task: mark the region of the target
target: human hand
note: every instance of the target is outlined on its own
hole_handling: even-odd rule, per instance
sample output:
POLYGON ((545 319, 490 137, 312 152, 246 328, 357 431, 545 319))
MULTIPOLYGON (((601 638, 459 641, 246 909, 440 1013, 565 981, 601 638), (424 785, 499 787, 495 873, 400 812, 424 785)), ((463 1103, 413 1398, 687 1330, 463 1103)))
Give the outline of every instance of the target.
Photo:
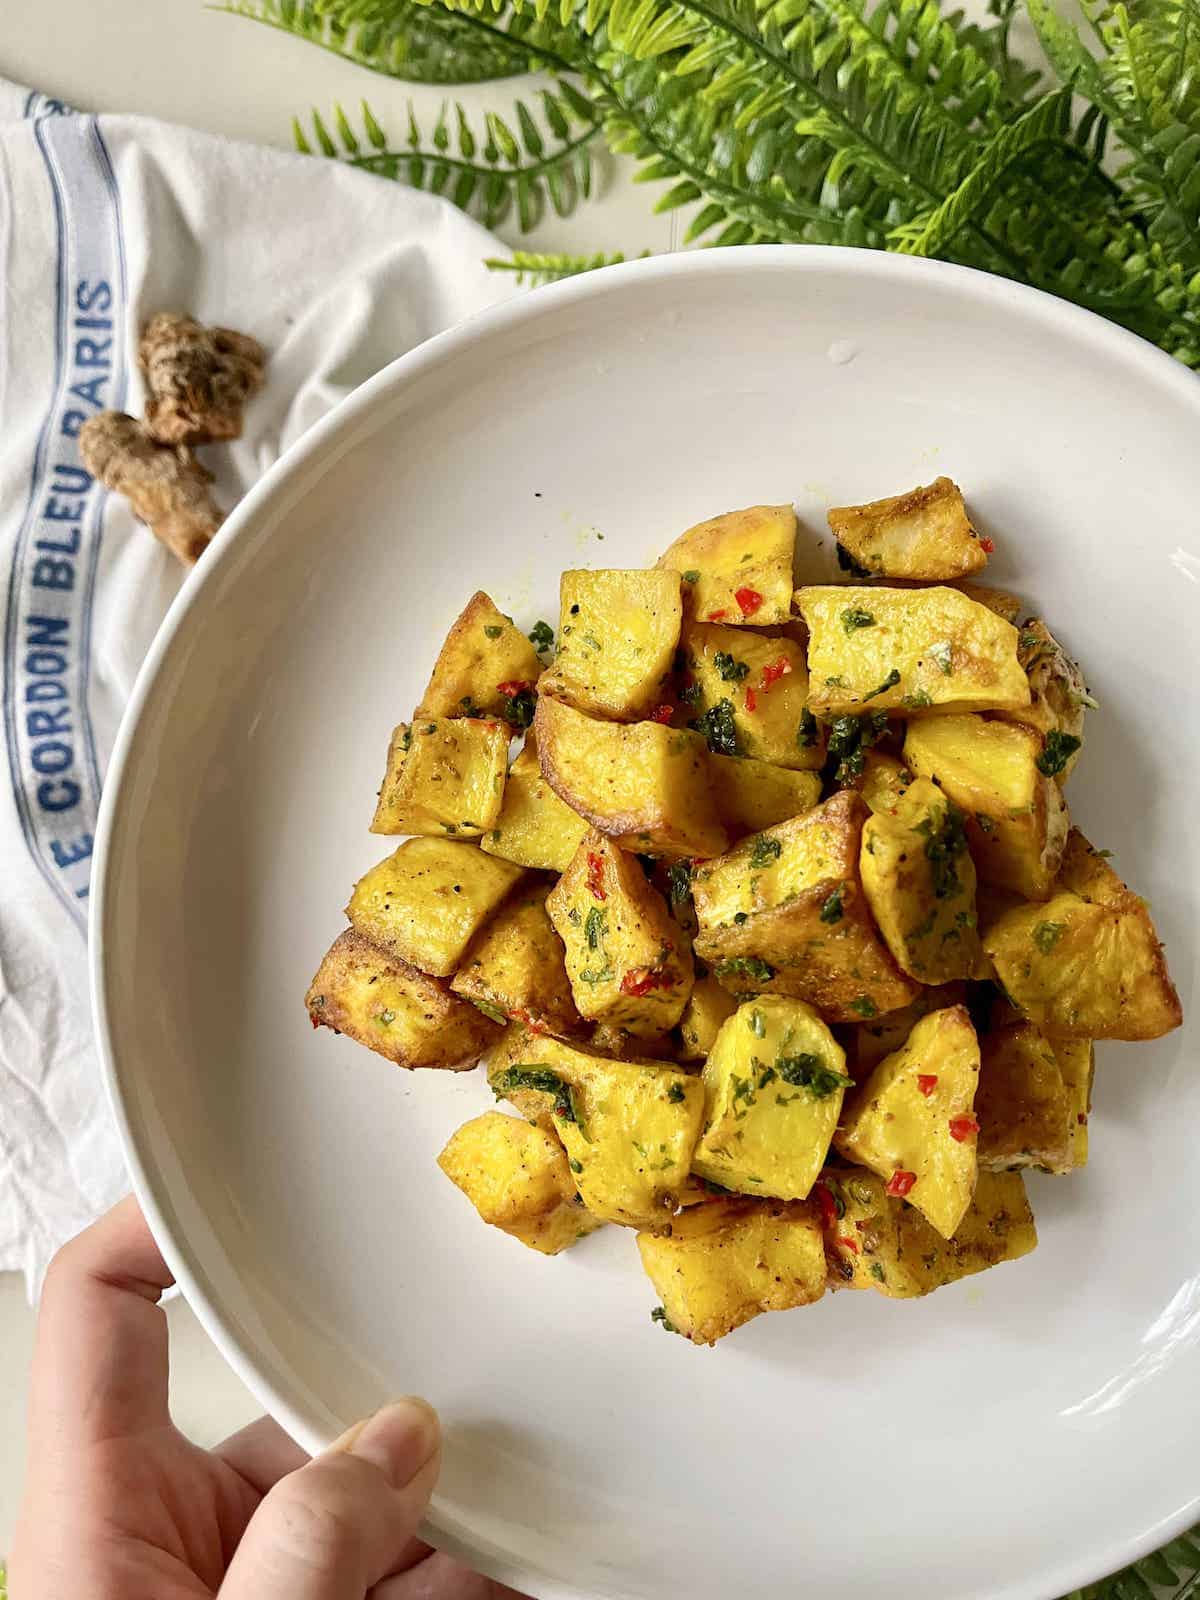
POLYGON ((417 1600, 522 1600, 511 1591, 465 1569, 415 1538, 441 1465, 437 1415, 421 1400, 402 1400, 355 1426, 312 1462, 273 1422, 262 1418, 209 1452, 188 1441, 172 1424, 168 1408, 167 1320, 156 1302, 172 1280, 135 1201, 130 1197, 65 1247, 51 1265, 41 1302, 30 1395, 27 1483, 7 1580, 12 1600, 212 1600, 417 1600))

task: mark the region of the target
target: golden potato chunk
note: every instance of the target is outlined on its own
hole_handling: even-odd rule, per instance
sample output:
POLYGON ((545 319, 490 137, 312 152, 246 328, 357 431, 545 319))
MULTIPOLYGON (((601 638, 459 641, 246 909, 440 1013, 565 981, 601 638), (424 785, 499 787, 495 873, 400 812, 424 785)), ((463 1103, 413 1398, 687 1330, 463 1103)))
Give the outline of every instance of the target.
POLYGON ((510 768, 503 789, 501 808, 493 828, 480 839, 482 850, 523 866, 561 872, 567 865, 588 828, 587 821, 569 808, 543 778, 532 729, 526 736, 525 744, 510 768))
POLYGON ((859 792, 871 812, 890 812, 902 798, 914 776, 899 759, 887 753, 871 748, 863 752, 864 768, 859 792))
POLYGON ((1016 625, 1025 607, 1023 601, 1013 593, 989 586, 966 582, 961 582, 954 585, 969 598, 991 610, 1011 624, 1016 625))
POLYGON ((975 1185, 977 1120, 973 1109, 980 1068, 980 1048, 967 1011, 960 1006, 928 1014, 917 1023, 903 1048, 884 1059, 849 1100, 834 1144, 842 1155, 882 1176, 890 1196, 909 1200, 945 1239, 953 1236, 968 1208, 975 1185))
POLYGON ((492 1110, 470 1120, 453 1134, 438 1157, 438 1166, 471 1202, 483 1220, 543 1254, 554 1255, 602 1225, 581 1205, 563 1147, 556 1137, 522 1120, 492 1110))
POLYGON ((717 855, 726 848, 729 838, 719 821, 707 779, 705 742, 698 734, 649 721, 625 725, 589 718, 561 701, 539 696, 535 726, 541 770, 548 784, 566 804, 623 847, 634 852, 673 857, 717 855))
POLYGON ((872 575, 929 581, 956 579, 981 570, 987 563, 986 550, 969 519, 960 489, 951 479, 941 476, 929 485, 865 504, 830 508, 827 520, 839 547, 855 567, 872 575))
POLYGON ((853 1027, 843 1030, 849 1074, 860 1081, 885 1057, 902 1048, 918 1021, 932 1012, 967 1004, 967 988, 964 982, 951 982, 940 986, 920 987, 915 997, 908 1005, 871 1020, 857 1023, 853 1027))
POLYGON ((470 1005, 451 994, 442 982, 378 949, 352 928, 343 932, 324 957, 304 1001, 314 1026, 325 1025, 403 1067, 463 1070, 472 1067, 498 1035, 497 1027, 470 1005))
POLYGON ((947 716, 910 721, 904 747, 905 762, 915 772, 936 782, 965 814, 968 841, 980 880, 1032 900, 1045 899, 1051 892, 1066 842, 1070 819, 1059 786, 1037 768, 1042 741, 1032 730, 976 716, 947 716))
POLYGON ((475 934, 451 983, 452 990, 475 1004, 486 1015, 501 1023, 511 1019, 566 1039, 583 1032, 583 1022, 573 1000, 560 943, 546 909, 547 884, 543 882, 520 887, 475 934))
POLYGON ((678 571, 683 579, 684 604, 689 615, 699 619, 755 626, 781 625, 790 621, 796 523, 791 505, 763 505, 730 512, 693 526, 680 536, 659 559, 658 567, 678 571))
POLYGON ((672 1032, 637 1035, 619 1024, 600 1022, 593 1025, 588 1035, 587 1047, 590 1053, 622 1061, 674 1061, 676 1057, 675 1041, 672 1032))
POLYGON ((472 839, 493 827, 500 813, 511 730, 503 722, 462 717, 398 725, 389 744, 387 766, 370 831, 380 834, 458 835, 472 839))
POLYGON ((977 1144, 977 1157, 981 1170, 1003 1171, 1027 1167, 1064 1171, 1070 1154, 1073 1115, 1053 1044, 1028 1023, 998 1029, 981 1040, 981 1066, 975 1108, 980 1128, 977 1144))
POLYGON ((865 710, 904 715, 933 708, 943 712, 1022 709, 1030 704, 1030 685, 1017 657, 1018 631, 993 612, 954 588, 907 589, 840 585, 798 589, 795 601, 810 630, 808 650, 810 710, 820 718, 865 710))
POLYGON ((714 1200, 684 1211, 673 1219, 668 1237, 639 1233, 638 1244, 643 1266, 663 1303, 653 1316, 667 1328, 698 1344, 711 1345, 762 1312, 786 1310, 816 1302, 824 1292, 826 1268, 821 1231, 813 1208, 806 1202, 755 1202, 748 1200, 714 1200))
POLYGON ((1051 1039, 1050 1043, 1055 1053, 1067 1096, 1069 1137, 1065 1159, 1061 1163, 1049 1165, 1049 1170, 1056 1174, 1064 1174, 1086 1166, 1089 1152, 1089 1123, 1094 1072, 1094 1045, 1088 1040, 1051 1039))
POLYGON ((819 772, 791 770, 759 760, 709 754, 708 770, 719 817, 731 834, 737 836, 762 830, 813 808, 820 800, 821 780, 819 772))
POLYGON ((711 1050, 722 1024, 737 1009, 737 1002, 725 987, 710 975, 696 980, 679 1023, 681 1042, 680 1057, 685 1060, 703 1060, 711 1050))
POLYGON ((454 973, 472 937, 522 877, 521 869, 485 855, 470 844, 445 839, 412 838, 358 880, 345 912, 353 926, 366 938, 394 956, 438 977, 454 973))
POLYGON ((680 639, 684 678, 680 696, 692 714, 692 726, 705 735, 710 749, 716 755, 748 757, 783 768, 802 770, 820 769, 824 758, 824 733, 807 710, 809 683, 803 648, 791 638, 749 632, 720 624, 686 623, 680 639))
POLYGON ((860 861, 862 882, 867 901, 890 952, 901 969, 924 984, 940 984, 971 976, 978 962, 980 948, 975 905, 976 873, 967 845, 962 814, 954 802, 926 778, 915 778, 889 809, 879 809, 864 823, 860 861))
POLYGON ((513 700, 521 691, 531 691, 543 668, 533 645, 508 617, 500 612, 486 593, 477 591, 452 626, 438 656, 429 683, 414 716, 414 721, 456 717, 496 715, 520 723, 523 719, 514 713, 513 700))
POLYGON ((539 691, 595 716, 623 720, 635 720, 647 716, 668 698, 667 687, 679 638, 682 610, 679 575, 671 570, 566 570, 561 576, 559 645, 556 658, 539 683, 539 691))
POLYGON ((1006 719, 1036 729, 1044 740, 1037 764, 1043 773, 1064 783, 1075 765, 1082 745, 1085 708, 1096 706, 1077 664, 1069 657, 1041 620, 1033 619, 1025 623, 1018 634, 1018 655, 1030 683, 1031 701, 1026 709, 1004 713, 1006 719))
POLYGON ((590 1213, 603 1219, 644 1228, 667 1228, 679 1193, 688 1186, 691 1156, 699 1135, 704 1105, 704 1087, 698 1079, 659 1063, 618 1061, 591 1055, 550 1038, 513 1029, 489 1056, 488 1079, 494 1092, 510 1101, 526 1116, 544 1126, 549 1122, 565 1146, 578 1190, 590 1213))
POLYGON ((859 878, 859 853, 866 808, 856 794, 847 790, 798 817, 743 840, 727 854, 696 865, 691 876, 699 928, 695 952, 712 966, 714 976, 738 995, 767 992, 807 1000, 832 1021, 858 1021, 906 1005, 918 988, 898 970, 874 927, 859 878))
POLYGON ((845 1054, 817 1013, 802 1001, 765 995, 744 1004, 723 1024, 702 1071, 706 1097, 704 1128, 692 1162, 694 1173, 729 1190, 790 1200, 805 1198, 824 1164, 850 1079, 845 1075, 845 1054))
POLYGON ((546 909, 566 953, 566 969, 577 1009, 585 1019, 619 1025, 632 1034, 654 1036, 672 1028, 681 1016, 693 983, 692 953, 661 896, 647 878, 639 862, 595 830, 587 835, 546 901, 546 909))
POLYGON ((873 1289, 889 1298, 919 1297, 955 1281, 1030 1253, 1037 1245, 1036 1229, 1020 1173, 980 1172, 970 1203, 952 1239, 943 1239, 910 1204, 888 1196, 883 1179, 863 1168, 829 1170, 813 1189, 822 1220, 832 1288, 873 1289))

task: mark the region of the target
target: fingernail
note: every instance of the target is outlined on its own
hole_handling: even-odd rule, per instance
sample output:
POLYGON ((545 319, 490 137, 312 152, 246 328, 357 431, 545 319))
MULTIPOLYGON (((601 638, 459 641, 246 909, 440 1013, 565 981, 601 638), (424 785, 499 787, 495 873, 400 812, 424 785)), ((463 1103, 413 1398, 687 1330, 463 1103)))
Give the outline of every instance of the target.
POLYGON ((337 1442, 342 1448, 377 1467, 395 1488, 404 1488, 434 1456, 440 1441, 440 1423, 436 1412, 428 1403, 418 1397, 405 1397, 390 1404, 343 1436, 345 1443, 337 1442))

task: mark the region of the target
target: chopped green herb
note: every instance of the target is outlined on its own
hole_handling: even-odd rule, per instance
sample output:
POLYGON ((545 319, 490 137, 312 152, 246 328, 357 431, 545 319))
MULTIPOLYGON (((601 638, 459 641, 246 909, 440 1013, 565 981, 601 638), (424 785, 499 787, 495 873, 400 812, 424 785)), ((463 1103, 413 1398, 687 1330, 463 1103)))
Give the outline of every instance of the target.
POLYGON ((765 983, 775 976, 775 969, 764 960, 755 956, 739 956, 727 958, 715 964, 713 971, 718 978, 735 977, 744 977, 759 983, 765 983))
POLYGON ((933 661, 938 665, 942 674, 946 676, 952 675, 953 669, 952 645, 950 640, 937 642, 929 647, 928 654, 933 661))
POLYGON ((773 861, 778 860, 782 852, 782 844, 780 840, 759 835, 754 841, 751 851, 749 865, 751 869, 765 868, 773 861))
POLYGON ((827 676, 824 681, 826 686, 841 687, 845 687, 845 681, 843 675, 835 675, 831 676, 827 676))
POLYGON ((842 919, 844 912, 843 900, 846 883, 839 883, 835 889, 831 892, 823 904, 819 914, 819 921, 828 924, 834 924, 842 919))
POLYGON ((877 1016, 877 1007, 869 996, 863 995, 850 1002, 849 1008, 859 1016, 868 1019, 877 1016))
POLYGON ((538 652, 546 651, 554 644, 554 633, 550 625, 543 620, 538 620, 528 635, 530 641, 538 652))
POLYGON ((390 1009, 384 1009, 378 1014, 377 1021, 384 1026, 389 1026, 395 1019, 396 1013, 390 1009))
POLYGON ((480 1012, 495 1022, 505 1024, 508 1020, 505 1012, 493 1004, 485 1000, 475 999, 474 1004, 480 1012))
POLYGON ((578 976, 579 980, 592 985, 612 980, 613 972, 611 965, 607 961, 602 969, 584 969, 579 971, 578 976))
POLYGON ((594 951, 598 949, 605 930, 606 913, 599 907, 593 906, 588 911, 585 924, 585 937, 589 949, 594 951))
POLYGON ((687 860, 671 862, 667 870, 668 890, 670 904, 673 910, 684 904, 691 897, 691 866, 687 860))
POLYGON ((526 688, 520 690, 514 695, 501 695, 501 715, 507 722, 518 728, 528 728, 533 722, 536 703, 533 689, 526 688))
POLYGON ((949 898, 961 888, 957 865, 958 861, 967 851, 963 814, 953 802, 947 799, 945 811, 940 826, 930 829, 925 841, 924 852, 930 864, 935 897, 939 899, 949 898))
POLYGON ((583 1173, 584 1169, 584 1164, 572 1156, 569 1160, 569 1165, 572 1172, 578 1175, 583 1173))
POLYGON ((877 743, 887 729, 887 715, 883 710, 858 716, 849 714, 836 717, 830 725, 828 753, 831 764, 835 764, 835 779, 844 782, 861 774, 864 768, 865 750, 877 743))
POLYGON ((1081 746, 1080 738, 1055 729, 1046 734, 1044 749, 1036 761, 1037 768, 1047 777, 1056 777, 1063 771, 1070 758, 1081 746))
POLYGON ((722 680, 728 682, 739 682, 749 674, 749 667, 747 662, 736 660, 730 652, 718 651, 714 654, 713 661, 722 680))
POLYGON ((911 693, 904 694, 901 698, 901 705, 907 709, 918 709, 930 706, 933 702, 931 696, 923 689, 919 689, 911 693))
POLYGON ((695 680, 683 685, 679 691, 679 698, 682 703, 693 704, 701 697, 701 686, 695 680))
POLYGON ((853 1087, 853 1079, 827 1066, 819 1055, 807 1052, 792 1056, 780 1056, 775 1063, 775 1069, 781 1079, 790 1086, 806 1089, 812 1097, 818 1099, 826 1098, 838 1088, 853 1087))
POLYGON ((589 1139, 582 1117, 579 1115, 572 1088, 559 1074, 549 1069, 529 1064, 516 1064, 496 1076, 491 1085, 497 1097, 523 1089, 554 1095, 553 1113, 559 1120, 576 1124, 584 1138, 589 1139))
POLYGON ((406 752, 411 748, 412 740, 412 734, 411 727, 406 728, 401 740, 401 749, 406 752))
POLYGON ((871 576, 870 570, 858 562, 850 552, 839 542, 835 541, 835 549, 839 567, 855 577, 866 578, 871 576))
POLYGON ((654 1307, 650 1314, 652 1321, 660 1324, 665 1331, 676 1334, 678 1330, 668 1317, 663 1305, 654 1307))
POLYGON ((886 1278, 884 1269, 880 1263, 875 1262, 870 1265, 870 1275, 878 1282, 882 1284, 886 1282, 886 1278))
POLYGON ((682 1103, 686 1097, 686 1093, 682 1084, 674 1083, 669 1088, 667 1094, 668 1101, 672 1103, 682 1103))
POLYGON ((898 669, 892 668, 883 681, 873 690, 862 698, 864 702, 888 691, 901 681, 901 675, 898 669))
POLYGON ((727 699, 722 699, 714 704, 702 717, 690 724, 691 728, 703 734, 711 752, 729 756, 737 756, 741 754, 738 743, 732 703, 727 699))
POLYGON ((696 584, 699 580, 701 575, 699 569, 687 569, 681 574, 684 581, 690 584, 696 584))
POLYGON ((810 748, 815 745, 819 736, 818 724, 812 713, 806 708, 802 713, 797 733, 796 742, 798 748, 805 749, 810 748))
POLYGON ((591 632, 581 635, 584 644, 597 651, 601 651, 602 647, 601 643, 591 632))
POLYGON ((1037 633, 1029 629, 1021 629, 1018 636, 1018 651, 1024 652, 1034 649, 1045 642, 1037 633))
POLYGON ((428 723, 423 727, 422 732, 426 735, 430 735, 437 732, 437 723, 428 723))
POLYGON ((457 833, 458 829, 456 824, 443 822, 441 825, 446 833, 451 834, 457 833))
POLYGON ((764 1038, 766 1030, 765 1020, 762 1014, 758 1009, 753 1009, 747 1019, 747 1025, 756 1038, 764 1038))
POLYGON ((488 638, 493 640, 499 638, 504 631, 502 625, 489 624, 485 626, 484 630, 485 634, 488 638))
POLYGON ((841 613, 841 620, 845 633, 849 636, 859 629, 876 625, 876 617, 871 613, 859 608, 846 608, 841 613))
POLYGON ((1041 921, 1035 925, 1032 934, 1032 939, 1035 945, 1042 954, 1049 954, 1058 942, 1065 930, 1065 924, 1048 921, 1041 921))

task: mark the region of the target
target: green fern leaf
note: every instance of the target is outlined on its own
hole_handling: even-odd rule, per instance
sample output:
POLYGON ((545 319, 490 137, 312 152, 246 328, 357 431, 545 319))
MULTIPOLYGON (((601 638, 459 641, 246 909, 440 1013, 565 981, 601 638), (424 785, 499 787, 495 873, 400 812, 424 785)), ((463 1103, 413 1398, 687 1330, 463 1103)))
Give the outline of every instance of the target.
MULTIPOLYGON (((557 281, 604 267, 622 263, 627 259, 621 252, 586 255, 554 254, 515 251, 507 258, 487 258, 483 264, 491 271, 515 273, 520 283, 541 284, 557 281)), ((642 259, 650 255, 650 251, 643 251, 637 259, 642 259)))

